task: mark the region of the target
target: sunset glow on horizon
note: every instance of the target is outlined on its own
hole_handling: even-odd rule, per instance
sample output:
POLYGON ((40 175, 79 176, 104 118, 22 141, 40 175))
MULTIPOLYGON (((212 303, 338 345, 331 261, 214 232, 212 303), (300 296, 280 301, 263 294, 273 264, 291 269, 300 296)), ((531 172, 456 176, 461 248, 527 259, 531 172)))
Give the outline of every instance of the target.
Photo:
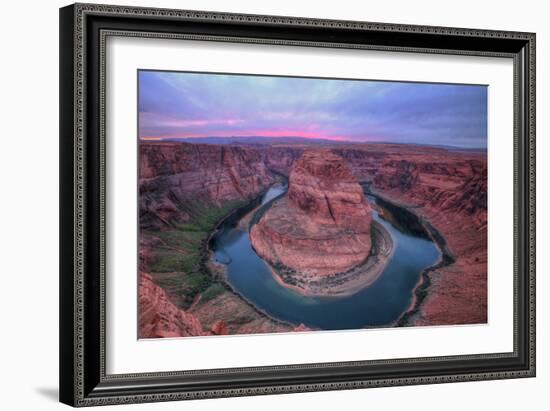
POLYGON ((482 148, 487 146, 487 86, 464 85, 308 78, 150 71, 139 71, 139 138, 144 141, 158 141, 174 139, 217 137, 295 137, 355 142, 384 142, 441 145, 482 148))

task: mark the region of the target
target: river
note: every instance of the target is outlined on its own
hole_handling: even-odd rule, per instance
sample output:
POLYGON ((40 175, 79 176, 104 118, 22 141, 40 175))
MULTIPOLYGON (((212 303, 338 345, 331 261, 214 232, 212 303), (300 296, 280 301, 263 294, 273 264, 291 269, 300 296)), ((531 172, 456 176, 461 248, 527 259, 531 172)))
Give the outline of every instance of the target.
MULTIPOLYGON (((256 254, 251 245, 248 230, 238 226, 238 221, 222 224, 210 246, 213 252, 213 259, 227 266, 227 278, 234 289, 259 309, 274 318, 297 325, 302 323, 311 328, 329 330, 355 329, 389 325, 399 318, 409 307, 416 285, 423 270, 437 262, 441 254, 434 242, 424 236, 406 232, 384 219, 373 208, 373 218, 385 227, 393 238, 395 250, 383 272, 374 283, 351 295, 336 297, 307 297, 277 282, 266 263, 256 254)), ((266 192, 261 201, 262 205, 287 191, 285 186, 273 186, 266 192)), ((375 197, 367 195, 369 202, 373 203, 377 201, 375 197)))

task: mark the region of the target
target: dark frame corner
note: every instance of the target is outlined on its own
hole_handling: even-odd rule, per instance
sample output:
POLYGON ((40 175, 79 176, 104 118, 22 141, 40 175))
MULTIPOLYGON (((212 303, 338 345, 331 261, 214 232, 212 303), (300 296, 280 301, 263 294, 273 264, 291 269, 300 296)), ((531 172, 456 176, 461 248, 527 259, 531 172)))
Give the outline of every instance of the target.
POLYGON ((535 33, 530 33, 297 18, 83 4, 75 4, 60 9, 60 365, 60 401, 75 406, 81 406, 325 390, 527 377, 535 377, 535 33), (104 185, 102 135, 103 41, 106 35, 123 35, 134 32, 146 33, 154 37, 184 38, 188 36, 218 38, 222 41, 242 42, 251 39, 260 43, 372 49, 508 57, 514 59, 515 119, 515 208, 516 320, 515 349, 513 353, 414 359, 407 361, 359 361, 351 363, 335 363, 235 369, 230 373, 222 369, 207 373, 198 371, 128 375, 106 375, 104 364, 104 316, 102 279, 104 274, 102 243, 104 227, 102 193, 104 185))

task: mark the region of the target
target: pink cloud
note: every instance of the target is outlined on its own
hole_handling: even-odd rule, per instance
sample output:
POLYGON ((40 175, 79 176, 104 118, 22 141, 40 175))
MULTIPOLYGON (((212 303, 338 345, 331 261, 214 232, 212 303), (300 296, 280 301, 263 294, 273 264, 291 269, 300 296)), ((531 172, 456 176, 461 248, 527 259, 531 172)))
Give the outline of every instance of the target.
POLYGON ((201 132, 177 133, 161 135, 162 136, 142 136, 142 140, 159 140, 173 138, 191 138, 210 137, 214 136, 221 137, 295 137, 318 139, 325 139, 339 141, 348 140, 344 137, 339 135, 332 135, 323 133, 308 131, 304 131, 292 129, 282 130, 260 130, 248 130, 244 133, 238 133, 234 131, 220 131, 213 134, 212 132, 207 133, 201 132))

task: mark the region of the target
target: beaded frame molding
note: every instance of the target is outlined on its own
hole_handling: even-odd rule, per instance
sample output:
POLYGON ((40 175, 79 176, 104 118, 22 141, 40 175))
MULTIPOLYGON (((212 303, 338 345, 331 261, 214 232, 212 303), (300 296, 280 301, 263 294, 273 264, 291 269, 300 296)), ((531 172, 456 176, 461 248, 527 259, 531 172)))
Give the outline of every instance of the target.
POLYGON ((530 33, 344 21, 86 4, 75 4, 60 9, 60 348, 60 401, 73 406, 85 406, 267 394, 528 377, 535 377, 535 33, 530 33), (344 362, 205 370, 186 370, 169 372, 109 375, 105 371, 105 86, 106 39, 110 36, 122 36, 357 49, 511 58, 514 64, 514 165, 514 231, 514 351, 509 353, 344 362))

